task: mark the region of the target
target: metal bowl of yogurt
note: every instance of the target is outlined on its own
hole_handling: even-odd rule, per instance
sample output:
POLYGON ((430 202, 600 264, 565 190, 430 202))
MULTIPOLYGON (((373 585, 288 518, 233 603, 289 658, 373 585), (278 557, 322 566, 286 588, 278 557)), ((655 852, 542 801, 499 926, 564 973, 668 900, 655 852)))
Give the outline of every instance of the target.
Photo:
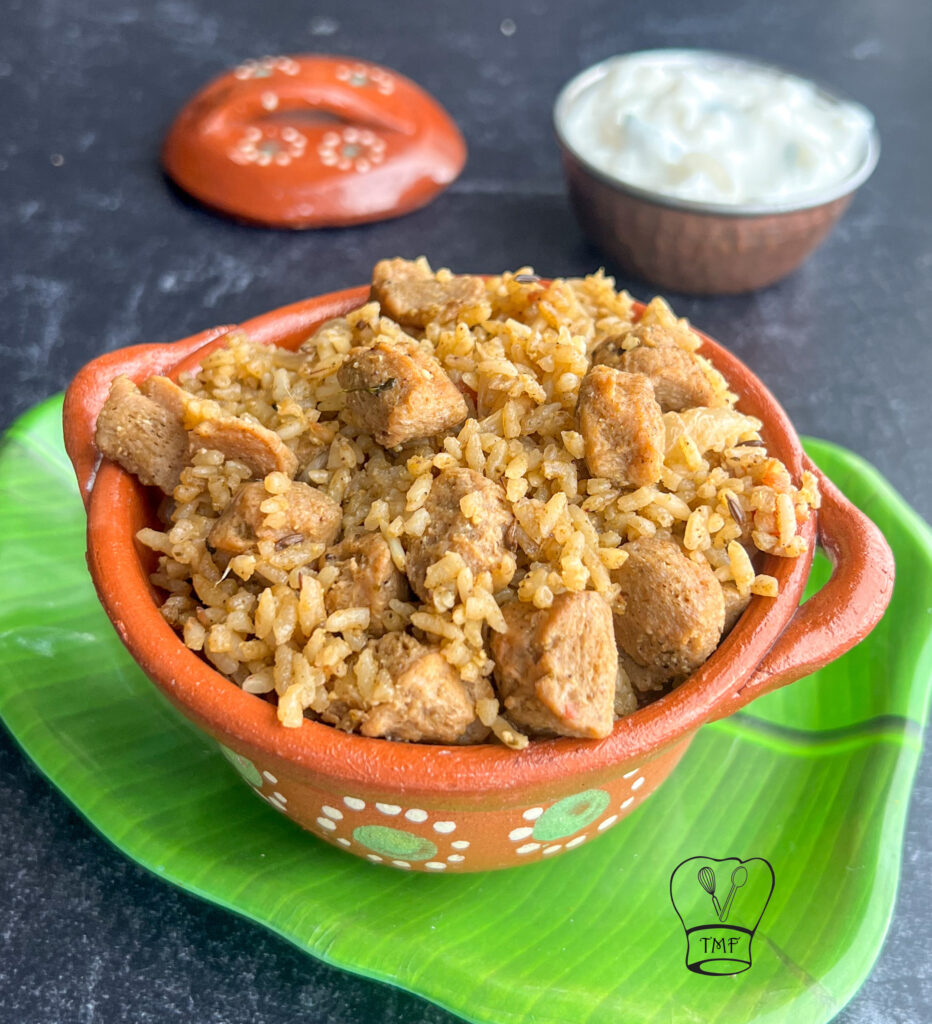
POLYGON ((694 293, 740 292, 770 284, 795 269, 827 235, 854 193, 874 169, 881 149, 874 120, 867 108, 791 71, 747 58, 705 50, 655 50, 618 55, 582 71, 565 86, 555 102, 554 122, 573 203, 585 230, 601 248, 627 270, 664 287, 694 293))

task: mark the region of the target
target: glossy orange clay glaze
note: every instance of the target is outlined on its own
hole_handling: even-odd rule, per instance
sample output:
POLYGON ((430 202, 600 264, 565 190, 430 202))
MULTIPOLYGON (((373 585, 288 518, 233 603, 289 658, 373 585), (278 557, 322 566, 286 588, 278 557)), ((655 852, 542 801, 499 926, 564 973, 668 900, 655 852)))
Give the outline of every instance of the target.
POLYGON ((162 157, 167 174, 183 189, 207 205, 238 219, 275 227, 303 228, 347 225, 398 216, 426 204, 458 176, 467 154, 462 136, 446 111, 420 87, 392 70, 346 57, 310 55, 267 57, 245 63, 211 82, 183 108, 166 137, 162 157))
MULTIPOLYGON (((222 745, 228 757, 259 796, 321 838, 369 860, 405 869, 450 873, 501 868, 552 857, 597 837, 635 809, 670 773, 700 725, 733 713, 753 699, 812 672, 859 642, 880 619, 892 593, 893 557, 880 532, 807 459, 783 409, 750 370, 726 350, 705 336, 700 351, 727 377, 743 411, 760 418, 768 448, 797 478, 805 467, 818 475, 824 505, 802 529, 807 541, 817 539, 835 565, 832 577, 821 591, 799 608, 813 550, 796 559, 767 558, 763 570, 778 577, 781 592, 776 599, 755 598, 719 649, 689 680, 656 702, 616 722, 612 735, 601 742, 571 739, 534 740, 522 752, 495 745, 448 747, 400 743, 348 734, 307 719, 298 730, 280 726, 273 705, 236 687, 188 649, 161 616, 148 580, 153 555, 134 541, 137 529, 154 521, 155 496, 115 464, 99 461, 93 442, 94 425, 113 378, 123 372, 138 381, 149 375, 194 369, 208 352, 222 345, 229 328, 217 328, 172 344, 136 346, 102 356, 81 371, 67 393, 64 415, 65 439, 88 511, 88 562, 100 599, 125 644, 154 683, 187 717, 222 745)), ((296 348, 323 320, 346 313, 366 300, 367 287, 310 299, 266 314, 238 326, 256 342, 296 348)))

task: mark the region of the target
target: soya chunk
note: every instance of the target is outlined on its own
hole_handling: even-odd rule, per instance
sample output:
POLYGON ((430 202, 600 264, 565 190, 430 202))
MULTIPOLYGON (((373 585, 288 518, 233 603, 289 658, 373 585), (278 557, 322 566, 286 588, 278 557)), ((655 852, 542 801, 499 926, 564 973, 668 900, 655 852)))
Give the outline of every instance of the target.
POLYGON ((379 341, 373 347, 352 349, 338 372, 338 381, 346 392, 346 416, 351 424, 370 434, 384 447, 392 447, 411 440, 426 438, 455 426, 466 418, 468 411, 464 398, 436 360, 413 344, 406 346, 379 341))
POLYGON ((180 420, 184 420, 187 404, 191 398, 190 394, 169 378, 157 375, 148 378, 140 384, 140 389, 143 394, 154 401, 180 420))
POLYGON ((435 648, 424 645, 408 634, 393 632, 377 641, 375 651, 377 663, 387 670, 391 678, 392 692, 390 697, 372 707, 360 729, 363 735, 415 742, 456 743, 476 722, 475 708, 466 687, 454 669, 435 648))
MULTIPOLYGON (((621 649, 618 650, 620 674, 624 672, 636 700, 638 695, 659 693, 665 689, 670 678, 668 670, 662 668, 641 666, 621 649)), ((616 715, 618 712, 618 694, 616 690, 616 715)))
POLYGON ((650 669, 654 678, 667 680, 687 677, 706 660, 718 644, 723 630, 725 610, 722 588, 708 564, 691 561, 672 540, 646 536, 627 544, 628 559, 612 576, 619 585, 625 611, 615 616, 615 635, 619 648, 640 666, 650 669))
POLYGON ((700 339, 691 329, 687 321, 677 318, 664 299, 656 295, 647 305, 636 322, 600 342, 592 352, 592 363, 602 362, 615 366, 611 359, 620 357, 624 352, 639 346, 650 348, 678 348, 691 352, 699 347, 700 339))
POLYGON ((240 462, 248 466, 256 477, 262 478, 274 471, 279 471, 290 477, 294 476, 298 468, 298 459, 277 433, 257 423, 235 416, 225 416, 215 419, 206 419, 192 429, 192 447, 219 450, 226 459, 240 462))
POLYGON ((633 351, 637 346, 654 349, 669 349, 677 347, 677 342, 673 334, 659 325, 638 323, 624 333, 604 339, 591 352, 592 365, 607 365, 617 367, 621 358, 629 351, 633 351))
POLYGON ((618 663, 610 608, 602 597, 591 591, 557 595, 549 609, 539 609, 517 600, 502 607, 507 628, 504 634, 494 634, 491 643, 497 685, 507 715, 517 726, 532 732, 591 738, 603 738, 612 732, 618 663))
POLYGON ((425 260, 410 261, 397 258, 379 261, 373 271, 371 297, 379 302, 383 313, 403 325, 424 328, 432 321, 448 322, 462 319, 471 325, 487 317, 490 312, 482 279, 474 276, 454 276, 438 279, 425 260))
POLYGON ((663 412, 676 411, 697 406, 708 406, 714 401, 715 393, 711 381, 704 371, 699 357, 678 347, 655 348, 641 346, 619 354, 608 351, 592 353, 594 364, 605 365, 630 373, 640 373, 649 378, 654 390, 654 395, 663 412))
POLYGON ((739 593, 736 585, 732 583, 722 584, 724 607, 724 616, 723 635, 727 635, 737 622, 749 604, 751 597, 750 591, 743 596, 739 593))
POLYGON ((665 430, 660 407, 655 399, 650 379, 640 374, 627 373, 600 364, 591 368, 581 382, 577 406, 577 419, 584 442, 585 460, 591 474, 625 485, 641 486, 656 483, 660 478, 665 446, 665 430))
POLYGON ((616 717, 622 717, 632 713, 637 710, 639 701, 636 687, 629 673, 619 657, 618 669, 614 699, 614 713, 616 717))
POLYGON ((340 530, 342 519, 341 506, 321 491, 301 482, 292 482, 289 490, 282 495, 276 496, 276 500, 284 500, 286 523, 272 528, 266 526, 266 514, 261 511, 261 504, 271 498, 262 482, 252 482, 244 485, 237 491, 229 505, 213 526, 208 537, 208 544, 215 549, 233 554, 241 554, 255 547, 259 540, 294 543, 310 540, 328 545, 334 541, 340 530))
POLYGON ((412 587, 423 601, 430 600, 430 592, 426 585, 427 569, 449 552, 457 554, 476 576, 488 570, 492 577, 493 591, 506 586, 514 575, 516 562, 506 545, 506 534, 514 519, 505 501, 504 491, 499 485, 473 470, 457 468, 442 471, 435 480, 425 506, 431 519, 422 536, 410 538, 407 552, 406 571, 412 587), (461 505, 465 497, 469 516, 461 505))
POLYGON ((336 567, 340 573, 326 592, 325 601, 327 614, 346 608, 366 607, 370 612, 369 634, 379 636, 386 631, 383 615, 389 610, 391 599, 404 600, 408 597, 407 579, 394 565, 389 547, 380 533, 367 533, 349 537, 324 554, 321 565, 336 567))
POLYGON ((239 461, 250 467, 255 477, 263 478, 271 472, 280 471, 293 478, 298 466, 298 459, 277 433, 254 421, 224 413, 215 402, 199 400, 166 377, 154 376, 145 381, 142 387, 143 392, 184 419, 190 429, 189 442, 191 449, 208 448, 219 451, 228 459, 239 461))
POLYGON ((154 485, 170 495, 178 482, 188 456, 188 440, 180 410, 170 407, 142 393, 129 378, 122 376, 114 380, 108 397, 98 416, 96 427, 95 442, 102 454, 116 462, 146 485, 154 485))

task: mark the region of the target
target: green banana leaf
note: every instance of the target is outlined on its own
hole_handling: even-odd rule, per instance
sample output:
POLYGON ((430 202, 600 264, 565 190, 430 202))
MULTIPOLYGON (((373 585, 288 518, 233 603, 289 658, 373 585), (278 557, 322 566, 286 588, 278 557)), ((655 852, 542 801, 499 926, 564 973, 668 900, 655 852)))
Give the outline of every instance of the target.
MULTIPOLYGON (((471 1021, 487 1024, 648 1024, 829 1021, 851 997, 870 970, 890 921, 901 858, 904 820, 929 703, 932 611, 932 537, 926 526, 871 467, 850 453, 822 441, 806 443, 814 460, 884 531, 896 555, 898 575, 892 606, 871 637, 839 661, 699 733, 673 777, 633 815, 592 843, 556 860, 496 873, 447 877, 407 874, 372 865, 317 841, 253 796, 215 746, 174 711, 130 660, 98 605, 84 563, 84 515, 60 436, 60 397, 29 412, 8 432, 0 449, 0 554, 9 584, 0 595, 0 716, 26 753, 75 807, 117 848, 165 880, 272 929, 315 957, 358 974, 408 989, 471 1021), (681 861, 763 858, 771 864, 776 882, 751 945, 752 967, 735 976, 714 978, 687 970, 685 928, 670 901, 671 875, 681 861)), ((828 564, 820 557, 809 588, 825 580, 828 564)))

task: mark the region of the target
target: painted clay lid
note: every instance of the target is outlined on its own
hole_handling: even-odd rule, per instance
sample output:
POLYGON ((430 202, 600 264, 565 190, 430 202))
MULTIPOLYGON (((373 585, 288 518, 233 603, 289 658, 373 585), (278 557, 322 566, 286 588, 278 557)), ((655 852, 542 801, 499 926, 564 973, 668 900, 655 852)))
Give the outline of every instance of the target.
POLYGON ((391 70, 348 57, 307 55, 266 57, 248 61, 211 82, 185 105, 167 135, 162 154, 165 170, 179 186, 204 203, 235 218, 276 227, 304 228, 347 225, 398 216, 426 204, 456 178, 465 162, 466 146, 453 120, 433 98, 413 82, 391 70))

